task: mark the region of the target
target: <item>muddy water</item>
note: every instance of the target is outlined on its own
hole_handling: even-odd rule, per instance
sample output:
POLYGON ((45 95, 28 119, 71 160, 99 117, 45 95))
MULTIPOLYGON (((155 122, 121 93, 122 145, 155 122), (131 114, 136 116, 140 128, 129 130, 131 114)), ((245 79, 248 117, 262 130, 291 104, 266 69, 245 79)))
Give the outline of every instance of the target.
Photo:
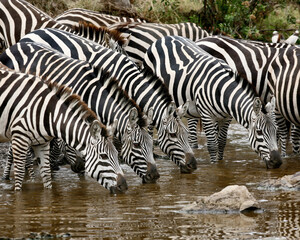
MULTIPOLYGON (((202 133, 199 142, 200 148, 194 151, 198 161, 198 169, 192 174, 181 175, 174 163, 163 159, 157 159, 157 163, 161 176, 157 183, 144 185, 138 177, 128 167, 123 166, 129 187, 128 193, 121 195, 113 196, 91 179, 78 176, 70 171, 69 167, 63 167, 53 175, 53 190, 43 190, 41 179, 37 177, 34 182, 26 180, 23 186, 23 191, 15 193, 13 189, 13 181, 0 181, 0 237, 17 238, 28 237, 30 233, 48 232, 54 236, 70 233, 69 239, 93 238, 98 239, 185 239, 189 238, 198 239, 300 239, 300 191, 280 191, 260 190, 257 185, 263 180, 280 177, 300 171, 300 157, 286 157, 282 166, 275 170, 266 170, 265 165, 248 146, 246 131, 237 124, 232 124, 230 130, 224 160, 216 164, 210 164, 206 148, 204 147, 205 141, 202 133), (182 207, 196 200, 198 196, 210 195, 232 184, 246 185, 260 203, 264 211, 247 214, 186 214, 181 211, 182 207)), ((2 144, 1 148, 2 154, 6 146, 2 144)), ((154 152, 163 155, 157 148, 154 152)), ((292 152, 289 146, 288 153, 292 152)))

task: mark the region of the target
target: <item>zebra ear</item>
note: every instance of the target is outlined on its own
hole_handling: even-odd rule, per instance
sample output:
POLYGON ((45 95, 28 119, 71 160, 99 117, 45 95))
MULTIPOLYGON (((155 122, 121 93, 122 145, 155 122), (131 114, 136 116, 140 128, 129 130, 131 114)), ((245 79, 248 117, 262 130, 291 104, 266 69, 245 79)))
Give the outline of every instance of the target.
POLYGON ((147 125, 149 125, 153 123, 153 120, 154 110, 152 106, 148 111, 147 114, 147 118, 146 116, 147 120, 147 125))
POLYGON ((122 49, 123 48, 127 47, 130 41, 131 33, 126 36, 123 36, 124 42, 122 45, 122 49))
POLYGON ((114 137, 114 133, 116 129, 118 122, 117 118, 115 121, 114 119, 114 122, 108 126, 107 127, 107 133, 110 138, 113 138, 114 137))
POLYGON ((101 130, 102 130, 100 125, 98 121, 94 121, 91 125, 90 127, 90 131, 91 135, 94 139, 100 139, 101 137, 101 130))
POLYGON ((189 106, 189 100, 186 100, 188 101, 177 108, 177 113, 180 118, 181 118, 186 115, 187 110, 189 106))
POLYGON ((169 116, 173 115, 176 109, 176 106, 174 101, 172 101, 169 105, 167 110, 168 112, 168 114, 169 116))
POLYGON ((132 108, 129 113, 129 121, 131 126, 133 126, 137 123, 138 119, 138 112, 136 108, 132 108))
POLYGON ((272 113, 273 111, 274 113, 276 101, 275 97, 272 97, 271 102, 267 103, 265 107, 268 114, 272 113))
POLYGON ((262 104, 260 99, 258 98, 260 97, 256 97, 254 100, 253 105, 253 109, 256 115, 259 115, 262 108, 262 104))

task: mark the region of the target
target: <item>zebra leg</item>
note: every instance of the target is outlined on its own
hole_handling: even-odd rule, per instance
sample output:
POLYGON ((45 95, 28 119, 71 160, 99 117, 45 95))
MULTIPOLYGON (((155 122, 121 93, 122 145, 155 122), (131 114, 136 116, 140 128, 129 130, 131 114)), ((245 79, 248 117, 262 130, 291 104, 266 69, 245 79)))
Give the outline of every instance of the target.
POLYGON ((30 179, 34 179, 35 176, 33 166, 33 157, 32 150, 33 149, 29 148, 28 147, 26 160, 25 167, 28 171, 30 179))
POLYGON ((75 149, 66 144, 65 145, 65 154, 66 160, 71 166, 72 171, 76 173, 83 174, 84 174, 85 170, 85 160, 83 155, 75 149))
POLYGON ((275 113, 276 121, 278 128, 277 133, 278 137, 277 137, 281 147, 281 156, 284 157, 286 156, 286 146, 288 141, 288 137, 289 125, 288 120, 287 122, 285 118, 281 117, 283 116, 278 112, 276 111, 275 113))
POLYGON ((59 166, 61 162, 64 162, 63 158, 66 156, 64 156, 65 150, 65 144, 62 139, 56 138, 55 138, 50 141, 50 166, 52 171, 57 171, 59 170, 59 166))
POLYGON ((40 173, 43 181, 44 187, 45 188, 52 188, 51 177, 51 171, 49 159, 50 150, 50 146, 49 142, 46 143, 42 145, 34 146, 33 147, 33 148, 35 155, 39 160, 40 173))
POLYGON ((23 180, 25 175, 25 168, 26 156, 28 148, 28 143, 23 141, 19 138, 17 139, 13 138, 11 148, 12 148, 12 152, 14 167, 15 187, 15 191, 20 191, 22 187, 23 180))
POLYGON ((189 132, 189 136, 188 137, 189 143, 191 147, 196 149, 197 147, 198 149, 198 144, 197 129, 198 119, 192 118, 187 118, 189 132))
POLYGON ((300 152, 299 153, 300 141, 300 127, 293 124, 292 126, 291 135, 292 145, 292 149, 294 154, 299 154, 300 152))
POLYGON ((218 160, 222 160, 223 159, 224 151, 226 144, 227 138, 228 128, 231 122, 232 118, 228 118, 230 119, 225 119, 221 121, 218 122, 218 160))
POLYGON ((205 118, 203 117, 202 119, 203 127, 207 140, 207 146, 210 157, 211 162, 216 162, 217 160, 218 145, 217 132, 217 123, 213 122, 212 122, 211 118, 205 118))
POLYGON ((10 145, 7 156, 7 160, 5 166, 2 179, 5 180, 9 180, 10 173, 12 164, 13 164, 13 157, 12 148, 10 145))

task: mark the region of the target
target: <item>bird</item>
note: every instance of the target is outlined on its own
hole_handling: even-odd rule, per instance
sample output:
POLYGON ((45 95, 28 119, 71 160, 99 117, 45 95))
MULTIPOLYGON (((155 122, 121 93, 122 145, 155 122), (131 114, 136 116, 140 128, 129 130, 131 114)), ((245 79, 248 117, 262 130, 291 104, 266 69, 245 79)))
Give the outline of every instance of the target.
POLYGON ((294 45, 297 41, 299 36, 299 32, 300 31, 296 30, 293 35, 291 35, 286 41, 285 39, 285 43, 291 44, 294 45))
POLYGON ((271 38, 272 42, 272 43, 276 43, 280 42, 281 37, 281 33, 280 35, 277 31, 273 31, 272 40, 271 38))

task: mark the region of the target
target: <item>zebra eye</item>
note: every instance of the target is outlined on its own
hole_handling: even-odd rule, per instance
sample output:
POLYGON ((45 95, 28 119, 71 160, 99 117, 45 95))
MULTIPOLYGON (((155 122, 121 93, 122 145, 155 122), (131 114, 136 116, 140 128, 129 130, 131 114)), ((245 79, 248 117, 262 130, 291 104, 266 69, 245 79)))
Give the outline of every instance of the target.
POLYGON ((262 135, 263 133, 261 129, 258 129, 256 130, 258 135, 262 135))
POLYGON ((134 142, 133 145, 135 148, 140 148, 140 143, 138 142, 134 142))
POLYGON ((103 153, 99 155, 101 156, 100 157, 103 159, 108 159, 108 158, 107 154, 103 153))
POLYGON ((176 138, 176 133, 170 133, 170 137, 175 138, 176 138))

